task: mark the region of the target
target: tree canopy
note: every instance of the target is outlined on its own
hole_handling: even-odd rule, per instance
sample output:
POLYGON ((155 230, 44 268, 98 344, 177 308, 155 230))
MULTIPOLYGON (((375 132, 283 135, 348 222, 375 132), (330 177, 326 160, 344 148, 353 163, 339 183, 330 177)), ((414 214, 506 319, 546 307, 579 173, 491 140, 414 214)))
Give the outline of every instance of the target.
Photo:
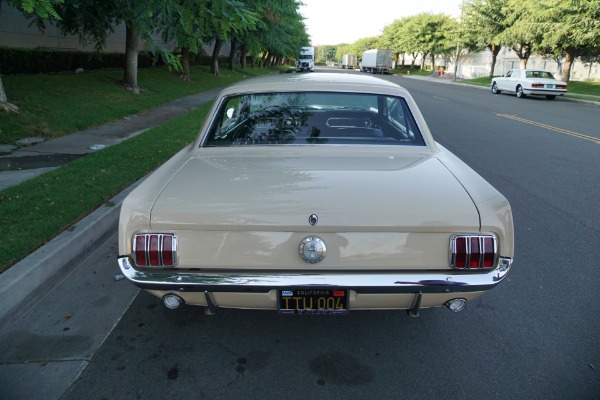
MULTIPOLYGON (((37 19, 38 24, 42 29, 45 20, 51 20, 65 33, 78 35, 83 43, 93 42, 101 52, 107 38, 119 23, 124 23, 127 28, 126 52, 128 61, 124 68, 124 84, 135 91, 137 87, 135 58, 139 40, 149 42, 154 53, 161 55, 170 66, 184 71, 189 77, 189 53, 198 53, 207 44, 214 44, 212 73, 219 74, 218 57, 221 45, 225 40, 232 44, 228 66, 232 69, 237 52, 259 57, 264 66, 297 57, 299 47, 309 45, 310 39, 299 11, 301 0, 251 0, 105 0, 101 2, 94 0, 7 0, 8 4, 37 19)), ((532 53, 564 60, 563 79, 568 81, 572 64, 577 57, 593 62, 600 53, 600 0, 541 0, 534 2, 518 0, 464 0, 460 23, 447 15, 424 13, 398 19, 384 27, 380 36, 362 38, 353 43, 344 43, 321 46, 317 56, 326 59, 341 59, 344 54, 361 55, 363 51, 374 48, 391 48, 398 58, 405 54, 413 54, 413 61, 420 53, 423 67, 427 55, 432 61, 432 68, 436 55, 450 56, 457 47, 477 51, 488 49, 492 54, 491 75, 501 47, 506 46, 512 49, 521 61, 521 67, 525 68, 532 53)), ((245 68, 245 57, 240 57, 241 63, 245 68)))
POLYGON ((171 67, 183 71, 189 78, 189 53, 198 53, 203 45, 212 43, 214 48, 211 69, 212 74, 219 74, 218 58, 222 42, 229 41, 232 45, 231 61, 239 45, 245 56, 247 51, 255 55, 263 54, 268 61, 297 56, 298 48, 309 43, 308 35, 302 17, 299 13, 300 0, 282 0, 275 2, 264 0, 255 0, 251 2, 235 0, 104 0, 100 2, 93 0, 9 0, 10 5, 15 6, 28 16, 33 15, 40 29, 44 29, 46 21, 50 20, 64 33, 78 36, 83 44, 94 43, 96 50, 101 52, 109 35, 113 33, 116 26, 122 23, 126 26, 126 42, 125 46, 126 60, 123 79, 124 85, 134 92, 138 90, 137 75, 137 56, 140 40, 147 42, 151 51, 162 58, 171 67))

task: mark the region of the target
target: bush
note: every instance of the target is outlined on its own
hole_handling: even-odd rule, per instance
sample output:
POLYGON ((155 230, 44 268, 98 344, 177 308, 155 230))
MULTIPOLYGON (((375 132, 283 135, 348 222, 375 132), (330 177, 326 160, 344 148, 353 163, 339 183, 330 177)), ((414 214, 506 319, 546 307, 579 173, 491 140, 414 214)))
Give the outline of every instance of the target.
MULTIPOLYGON (((75 51, 67 51, 47 49, 34 49, 6 48, 0 47, 0 73, 7 75, 16 74, 27 74, 50 73, 72 71, 78 68, 82 68, 85 70, 93 70, 105 68, 122 68, 125 63, 125 53, 99 53, 75 51)), ((138 67, 142 68, 165 64, 159 58, 155 64, 154 56, 150 53, 140 52, 138 56, 138 67)))

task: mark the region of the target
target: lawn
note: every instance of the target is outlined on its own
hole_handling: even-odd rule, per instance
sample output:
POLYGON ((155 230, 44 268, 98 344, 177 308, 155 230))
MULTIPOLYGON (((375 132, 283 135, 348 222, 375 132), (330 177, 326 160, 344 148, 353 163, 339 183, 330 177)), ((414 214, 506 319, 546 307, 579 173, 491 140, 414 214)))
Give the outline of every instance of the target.
POLYGON ((231 71, 227 69, 221 69, 222 76, 218 77, 208 74, 209 66, 194 66, 191 70, 191 81, 181 80, 178 74, 162 67, 138 69, 138 83, 141 90, 140 94, 134 94, 121 87, 122 70, 112 69, 94 71, 77 74, 72 73, 1 76, 9 101, 18 106, 22 110, 19 114, 7 113, 0 113, 0 144, 14 145, 16 140, 27 137, 55 138, 146 110, 176 99, 220 86, 226 86, 241 79, 274 71, 267 69, 252 69, 231 71))

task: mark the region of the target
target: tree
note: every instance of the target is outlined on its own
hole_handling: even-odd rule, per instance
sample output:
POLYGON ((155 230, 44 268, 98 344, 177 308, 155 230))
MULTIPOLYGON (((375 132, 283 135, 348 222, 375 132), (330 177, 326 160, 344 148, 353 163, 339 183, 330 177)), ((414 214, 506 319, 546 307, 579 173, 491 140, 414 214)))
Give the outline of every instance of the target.
POLYGON ((540 26, 534 22, 534 17, 535 11, 533 2, 525 2, 521 0, 508 0, 501 11, 506 17, 506 29, 496 37, 501 41, 501 43, 510 47, 520 60, 520 68, 525 69, 530 56, 540 44, 545 33, 540 30, 540 26))
MULTIPOLYGON (((391 24, 384 27, 383 32, 381 39, 381 43, 384 48, 393 50, 396 59, 396 63, 398 66, 400 59, 400 55, 406 53, 405 44, 402 35, 402 29, 405 19, 401 19, 399 20, 394 20, 391 24)), ((402 65, 404 65, 404 59, 403 57, 402 65)))
POLYGON ((507 0, 470 0, 465 3, 463 11, 464 21, 463 25, 465 28, 463 37, 466 39, 462 42, 466 48, 470 50, 480 51, 486 49, 491 50, 492 56, 489 76, 493 77, 497 57, 501 49, 502 45, 499 35, 507 28, 507 18, 504 12, 506 8, 507 0))
POLYGON ((397 42, 397 46, 403 50, 403 52, 412 56, 411 65, 411 70, 414 70, 417 57, 420 51, 420 45, 418 39, 417 23, 415 21, 415 16, 402 18, 402 23, 396 26, 398 30, 395 35, 397 42))
POLYGON ((212 36, 212 40, 214 44, 211 60, 211 74, 219 75, 219 66, 218 61, 223 41, 229 40, 233 43, 237 43, 236 35, 241 34, 246 31, 255 29, 259 16, 257 9, 246 4, 249 3, 236 0, 209 0, 207 6, 211 16, 206 22, 206 30, 202 33, 207 37, 212 36))
POLYGON ((438 14, 422 13, 414 16, 406 21, 405 27, 406 29, 405 33, 410 40, 405 47, 409 52, 416 52, 421 53, 422 58, 421 63, 421 70, 424 69, 426 56, 431 54, 431 63, 432 71, 435 67, 435 54, 445 54, 452 51, 455 44, 450 43, 449 39, 453 31, 456 31, 455 21, 445 14, 438 14))
POLYGON ((586 56, 600 55, 600 2, 596 0, 579 0, 575 1, 555 0, 540 0, 529 5, 529 12, 522 18, 534 31, 542 33, 539 48, 539 53, 554 54, 564 52, 565 57, 564 66, 562 70, 562 80, 566 82, 570 81, 570 73, 572 65, 577 57, 586 56))
POLYGON ((349 44, 341 43, 343 44, 338 44, 336 47, 335 59, 338 60, 342 60, 344 55, 346 54, 360 56, 359 52, 355 51, 355 47, 353 44, 349 44))
POLYGON ((369 37, 358 39, 354 44, 354 50, 359 56, 359 58, 362 57, 362 53, 367 50, 381 48, 380 43, 381 39, 378 35, 373 37, 369 37))
POLYGON ((323 46, 319 46, 317 50, 316 57, 319 61, 324 62, 334 60, 341 60, 341 58, 337 58, 336 56, 337 50, 337 46, 333 45, 321 45, 323 46))
POLYGON ((302 15, 299 12, 300 2, 297 0, 282 0, 277 2, 266 0, 255 0, 262 2, 262 10, 259 14, 262 22, 258 27, 256 31, 253 31, 244 39, 246 44, 251 44, 250 48, 252 55, 261 55, 261 65, 266 66, 278 63, 287 58, 294 59, 298 56, 300 47, 309 45, 310 41, 304 24, 302 15))
POLYGON ((123 85, 129 90, 135 93, 139 92, 137 77, 139 39, 146 39, 150 44, 155 54, 162 54, 166 62, 178 67, 179 61, 171 53, 157 45, 153 35, 162 29, 161 23, 164 19, 159 15, 175 11, 171 0, 157 0, 153 1, 139 0, 107 0, 100 2, 93 0, 70 0, 57 7, 57 12, 62 18, 56 23, 63 33, 68 34, 78 35, 82 43, 89 41, 95 42, 95 47, 98 52, 103 48, 109 35, 114 32, 114 27, 121 23, 125 23, 126 31, 125 60, 123 79, 123 85))
POLYGON ((202 34, 202 30, 207 24, 207 22, 211 17, 208 6, 208 0, 180 0, 169 2, 170 7, 160 14, 161 21, 160 23, 163 42, 167 43, 173 41, 177 43, 181 51, 181 79, 190 80, 190 54, 204 53, 203 47, 204 43, 202 34))
MULTIPOLYGON (((8 5, 18 9, 26 15, 33 15, 41 19, 53 18, 59 20, 60 18, 55 9, 55 5, 62 3, 63 0, 7 0, 8 5)), ((19 108, 15 105, 9 102, 0 76, 0 110, 8 112, 19 112, 19 108)))

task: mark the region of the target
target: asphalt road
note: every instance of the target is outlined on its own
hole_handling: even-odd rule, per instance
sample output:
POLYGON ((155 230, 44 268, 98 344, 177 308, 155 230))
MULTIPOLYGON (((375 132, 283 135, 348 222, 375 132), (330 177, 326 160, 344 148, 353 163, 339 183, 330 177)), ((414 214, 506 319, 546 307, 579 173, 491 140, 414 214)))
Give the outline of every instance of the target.
POLYGON ((461 158, 503 193, 513 206, 516 234, 516 255, 513 270, 501 285, 469 305, 465 311, 455 315, 444 309, 424 310, 419 318, 410 318, 403 312, 355 312, 344 318, 280 317, 276 312, 224 310, 214 316, 205 316, 201 308, 187 307, 167 312, 159 300, 141 291, 64 399, 218 399, 309 399, 320 398, 355 399, 375 398, 382 399, 444 398, 455 399, 591 399, 600 397, 600 187, 600 107, 587 104, 491 94, 488 90, 386 76, 410 89, 437 140, 461 158))

